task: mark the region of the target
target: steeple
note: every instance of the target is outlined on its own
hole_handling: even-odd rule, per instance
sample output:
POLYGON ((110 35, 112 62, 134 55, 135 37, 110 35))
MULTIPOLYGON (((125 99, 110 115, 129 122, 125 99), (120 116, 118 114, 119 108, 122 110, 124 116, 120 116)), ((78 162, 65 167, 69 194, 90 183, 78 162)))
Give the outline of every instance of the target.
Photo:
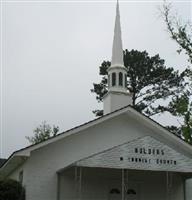
POLYGON ((113 65, 117 65, 124 66, 123 59, 123 50, 122 45, 121 30, 120 19, 119 4, 118 0, 117 0, 116 11, 115 27, 114 32, 113 44, 112 53, 112 58, 111 63, 112 67, 113 65))
POLYGON ((113 43, 112 52, 112 56, 111 65, 108 70, 108 93, 104 96, 103 100, 104 104, 104 114, 106 114, 114 111, 130 104, 131 104, 132 100, 131 95, 128 93, 127 88, 127 70, 124 65, 123 56, 123 52, 121 35, 120 14, 119 8, 119 4, 118 0, 117 0, 116 11, 115 25, 113 43))

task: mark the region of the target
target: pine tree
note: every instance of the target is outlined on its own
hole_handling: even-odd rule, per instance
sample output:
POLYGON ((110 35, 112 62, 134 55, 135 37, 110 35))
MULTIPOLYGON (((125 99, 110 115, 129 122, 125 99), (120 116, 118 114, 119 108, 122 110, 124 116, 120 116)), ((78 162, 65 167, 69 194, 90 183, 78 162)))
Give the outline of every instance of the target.
MULTIPOLYGON (((166 67, 164 60, 157 55, 150 57, 146 51, 141 52, 136 50, 127 51, 127 48, 124 52, 124 64, 128 71, 127 74, 128 85, 127 88, 132 94, 132 105, 139 111, 147 115, 147 116, 151 116, 168 110, 169 109, 167 105, 165 105, 165 99, 171 99, 169 98, 179 92, 182 88, 183 78, 179 75, 178 71, 174 71, 174 69, 166 67)), ((108 61, 103 61, 100 67, 101 83, 94 83, 91 92, 96 93, 96 98, 100 103, 103 97, 107 92, 107 70, 111 63, 108 61)), ((103 112, 102 110, 96 110, 92 111, 98 116, 102 116, 103 112)))

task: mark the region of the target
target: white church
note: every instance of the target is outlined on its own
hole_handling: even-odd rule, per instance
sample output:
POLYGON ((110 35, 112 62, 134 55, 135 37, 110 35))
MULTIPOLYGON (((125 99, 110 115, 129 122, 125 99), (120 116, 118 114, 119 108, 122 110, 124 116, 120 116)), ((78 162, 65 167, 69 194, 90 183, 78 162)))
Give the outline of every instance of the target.
POLYGON ((112 55, 112 63, 108 71, 108 92, 103 100, 104 104, 104 116, 91 121, 60 134, 41 143, 21 149, 13 153, 0 169, 0 176, 3 178, 10 178, 21 181, 26 190, 26 200, 192 200, 192 146, 183 141, 154 121, 135 110, 131 105, 131 95, 127 90, 127 71, 123 63, 123 53, 120 22, 119 5, 117 1, 115 26, 112 55))

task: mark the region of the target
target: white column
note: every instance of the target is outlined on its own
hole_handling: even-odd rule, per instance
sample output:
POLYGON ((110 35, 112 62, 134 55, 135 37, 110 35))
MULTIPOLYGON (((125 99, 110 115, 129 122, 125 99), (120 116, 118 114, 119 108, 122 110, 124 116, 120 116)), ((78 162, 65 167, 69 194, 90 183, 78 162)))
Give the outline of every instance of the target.
POLYGON ((185 200, 192 200, 192 178, 188 178, 190 179, 186 179, 185 182, 185 200))
POLYGON ((60 175, 61 174, 57 173, 57 200, 60 200, 60 175))
POLYGON ((125 190, 124 192, 125 186, 124 173, 124 169, 122 169, 122 198, 120 199, 124 200, 124 198, 125 190))

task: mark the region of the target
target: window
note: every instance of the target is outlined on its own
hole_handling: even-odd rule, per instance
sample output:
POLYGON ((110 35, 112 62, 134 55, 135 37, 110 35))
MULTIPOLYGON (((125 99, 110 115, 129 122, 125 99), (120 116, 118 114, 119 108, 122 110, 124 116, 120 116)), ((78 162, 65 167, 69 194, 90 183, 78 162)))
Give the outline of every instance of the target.
POLYGON ((128 75, 124 74, 124 83, 125 81, 124 85, 125 83, 125 89, 127 86, 127 76, 128 75))
POLYGON ((23 181, 23 171, 20 171, 19 176, 19 181, 22 185, 23 181))
POLYGON ((108 75, 108 87, 110 87, 110 75, 108 75))
POLYGON ((112 86, 115 86, 116 84, 116 73, 112 73, 112 86))
POLYGON ((113 188, 110 190, 110 194, 120 194, 120 190, 117 188, 113 188))
POLYGON ((128 195, 136 195, 136 191, 133 189, 128 189, 127 192, 128 195))
POLYGON ((123 86, 123 75, 121 71, 119 74, 119 86, 123 86))

